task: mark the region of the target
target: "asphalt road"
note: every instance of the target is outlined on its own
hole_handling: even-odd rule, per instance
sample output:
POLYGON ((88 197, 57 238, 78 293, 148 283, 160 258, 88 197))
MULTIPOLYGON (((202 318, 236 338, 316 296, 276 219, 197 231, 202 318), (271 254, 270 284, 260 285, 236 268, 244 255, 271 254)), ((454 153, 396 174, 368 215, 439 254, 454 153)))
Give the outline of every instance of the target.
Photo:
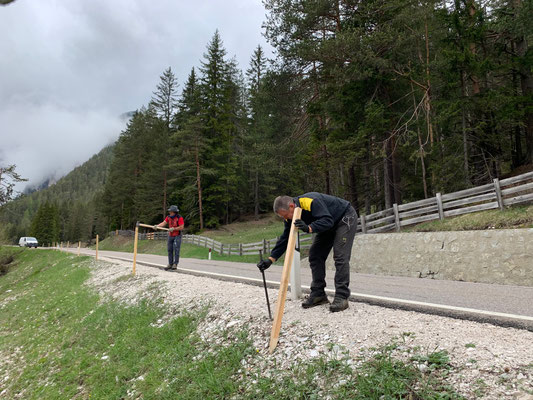
MULTIPOLYGON (((352 273, 350 286, 352 293, 350 300, 357 301, 393 308, 397 308, 472 320, 505 326, 509 326, 533 331, 533 287, 489 284, 426 279, 352 273)), ((200 275, 207 275, 217 279, 231 280, 262 286, 261 275, 254 264, 222 261, 181 258, 178 272, 200 275)), ((137 254, 137 263, 162 269, 167 263, 166 256, 147 254, 137 254)), ((275 265, 265 271, 269 287, 279 287, 282 267, 275 265)), ((133 261, 133 253, 107 251, 99 251, 99 256, 116 258, 129 261, 133 261)), ((311 279, 310 269, 301 268, 301 279, 304 292, 308 290, 311 279)), ((328 270, 327 275, 328 294, 334 295, 334 271, 328 270)), ((87 255, 96 255, 94 250, 82 249, 81 253, 87 255)), ((75 253, 78 249, 69 249, 75 253)))

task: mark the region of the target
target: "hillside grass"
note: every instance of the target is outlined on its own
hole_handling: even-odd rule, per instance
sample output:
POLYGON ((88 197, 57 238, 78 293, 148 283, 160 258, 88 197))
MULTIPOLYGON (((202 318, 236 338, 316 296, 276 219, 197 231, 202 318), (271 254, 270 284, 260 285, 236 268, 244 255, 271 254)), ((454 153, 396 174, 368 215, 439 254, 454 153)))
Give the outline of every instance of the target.
POLYGON ((263 217, 256 221, 252 219, 245 221, 231 223, 233 224, 223 225, 218 230, 205 230, 199 233, 199 235, 206 236, 220 242, 226 244, 249 243, 258 242, 264 239, 272 239, 281 235, 284 228, 283 220, 272 213, 263 217))
POLYGON ((507 208, 503 211, 497 210, 489 210, 445 219, 441 221, 432 221, 424 223, 411 227, 402 229, 403 232, 421 232, 444 231, 456 231, 475 230, 498 229, 533 228, 533 205, 525 206, 516 206, 507 208))
POLYGON ((79 257, 53 250, 39 250, 0 248, 0 254, 14 257, 12 268, 0 278, 0 318, 2 322, 0 340, 0 396, 4 399, 100 399, 117 398, 172 399, 302 399, 325 398, 336 399, 353 398, 366 399, 395 398, 432 399, 460 399, 453 389, 445 384, 448 362, 446 354, 428 354, 420 357, 441 360, 430 365, 431 374, 422 374, 416 366, 420 360, 414 356, 404 362, 393 356, 395 345, 385 345, 360 362, 348 362, 349 357, 331 359, 323 356, 304 362, 295 362, 290 369, 277 370, 275 366, 266 371, 252 361, 262 356, 253 348, 246 329, 225 331, 224 344, 202 340, 196 330, 207 314, 205 307, 176 315, 163 305, 156 289, 149 296, 150 300, 127 306, 98 294, 86 284, 95 261, 88 257, 79 257), (243 360, 252 367, 244 373, 242 367, 243 360), (169 321, 161 325, 161 319, 169 321))

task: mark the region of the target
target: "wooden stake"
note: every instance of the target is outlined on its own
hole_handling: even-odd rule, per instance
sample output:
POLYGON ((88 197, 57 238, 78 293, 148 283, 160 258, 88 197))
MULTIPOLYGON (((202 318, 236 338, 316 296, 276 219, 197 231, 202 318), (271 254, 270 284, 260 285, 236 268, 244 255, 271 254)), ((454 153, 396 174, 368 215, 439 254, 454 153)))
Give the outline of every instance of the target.
POLYGON ((139 225, 141 224, 137 224, 136 228, 135 226, 134 245, 133 264, 132 275, 135 275, 136 271, 136 259, 137 253, 138 237, 138 233, 139 225))
POLYGON ((98 260, 98 250, 99 240, 99 236, 97 233, 96 238, 96 260, 98 260))
POLYGON ((77 255, 80 256, 81 241, 79 241, 78 244, 78 251, 77 255))
POLYGON ((153 229, 165 230, 168 231, 169 229, 167 228, 156 226, 149 225, 140 223, 138 223, 138 226, 143 227, 145 227, 153 229))
POLYGON ((270 338, 270 353, 272 354, 276 347, 278 342, 281 325, 284 309, 287 292, 291 267, 294 255, 296 241, 297 239, 297 229, 294 224, 294 221, 301 218, 302 208, 296 207, 294 211, 291 228, 288 241, 287 249, 285 255, 284 263, 276 307, 276 310, 270 338))

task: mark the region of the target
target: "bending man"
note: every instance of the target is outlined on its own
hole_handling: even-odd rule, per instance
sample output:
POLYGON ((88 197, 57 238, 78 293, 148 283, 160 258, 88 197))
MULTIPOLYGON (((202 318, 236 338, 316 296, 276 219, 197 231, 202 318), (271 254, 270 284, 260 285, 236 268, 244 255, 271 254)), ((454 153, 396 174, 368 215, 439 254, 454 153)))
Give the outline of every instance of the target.
POLYGON ((332 196, 315 192, 310 192, 297 197, 280 196, 275 199, 273 208, 275 213, 285 219, 284 231, 277 242, 269 257, 256 265, 261 271, 265 270, 285 252, 287 245, 295 206, 302 208, 301 219, 295 220, 295 226, 305 233, 316 233, 309 251, 309 261, 312 274, 311 293, 302 304, 303 309, 329 303, 325 291, 326 283, 325 279, 326 271, 325 262, 332 248, 335 265, 335 298, 329 308, 332 313, 344 310, 349 307, 348 300, 350 293, 349 285, 350 279, 350 267, 349 263, 353 242, 357 227, 357 213, 348 201, 332 196))

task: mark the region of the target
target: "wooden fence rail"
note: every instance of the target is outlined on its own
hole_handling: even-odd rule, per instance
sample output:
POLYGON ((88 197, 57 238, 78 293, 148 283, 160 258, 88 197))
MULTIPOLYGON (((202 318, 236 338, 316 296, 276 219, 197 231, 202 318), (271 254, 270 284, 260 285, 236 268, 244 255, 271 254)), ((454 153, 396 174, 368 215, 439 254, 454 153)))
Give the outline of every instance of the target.
POLYGON ((358 231, 365 233, 376 233, 396 230, 400 231, 404 227, 434 220, 440 220, 450 217, 492 209, 503 209, 508 206, 533 202, 533 172, 523 174, 502 180, 494 179, 492 183, 447 194, 437 193, 435 197, 399 205, 368 215, 361 215, 358 231))
MULTIPOLYGON (((361 233, 376 233, 394 231, 399 231, 404 227, 434 220, 441 220, 446 218, 485 210, 496 209, 502 210, 508 206, 533 202, 533 172, 532 172, 501 180, 495 178, 492 183, 447 194, 437 193, 435 197, 399 205, 395 204, 390 208, 375 213, 360 216, 357 231, 361 233)), ((185 234, 182 242, 210 248, 216 253, 230 255, 241 255, 269 254, 278 238, 264 240, 252 243, 225 244, 203 236, 185 234)), ((157 232, 139 233, 139 240, 166 240, 167 232, 157 232)), ((299 240, 301 249, 309 248, 311 244, 312 234, 300 234, 299 240)), ((119 230, 110 232, 110 235, 116 235, 134 237, 134 230, 119 230)))

